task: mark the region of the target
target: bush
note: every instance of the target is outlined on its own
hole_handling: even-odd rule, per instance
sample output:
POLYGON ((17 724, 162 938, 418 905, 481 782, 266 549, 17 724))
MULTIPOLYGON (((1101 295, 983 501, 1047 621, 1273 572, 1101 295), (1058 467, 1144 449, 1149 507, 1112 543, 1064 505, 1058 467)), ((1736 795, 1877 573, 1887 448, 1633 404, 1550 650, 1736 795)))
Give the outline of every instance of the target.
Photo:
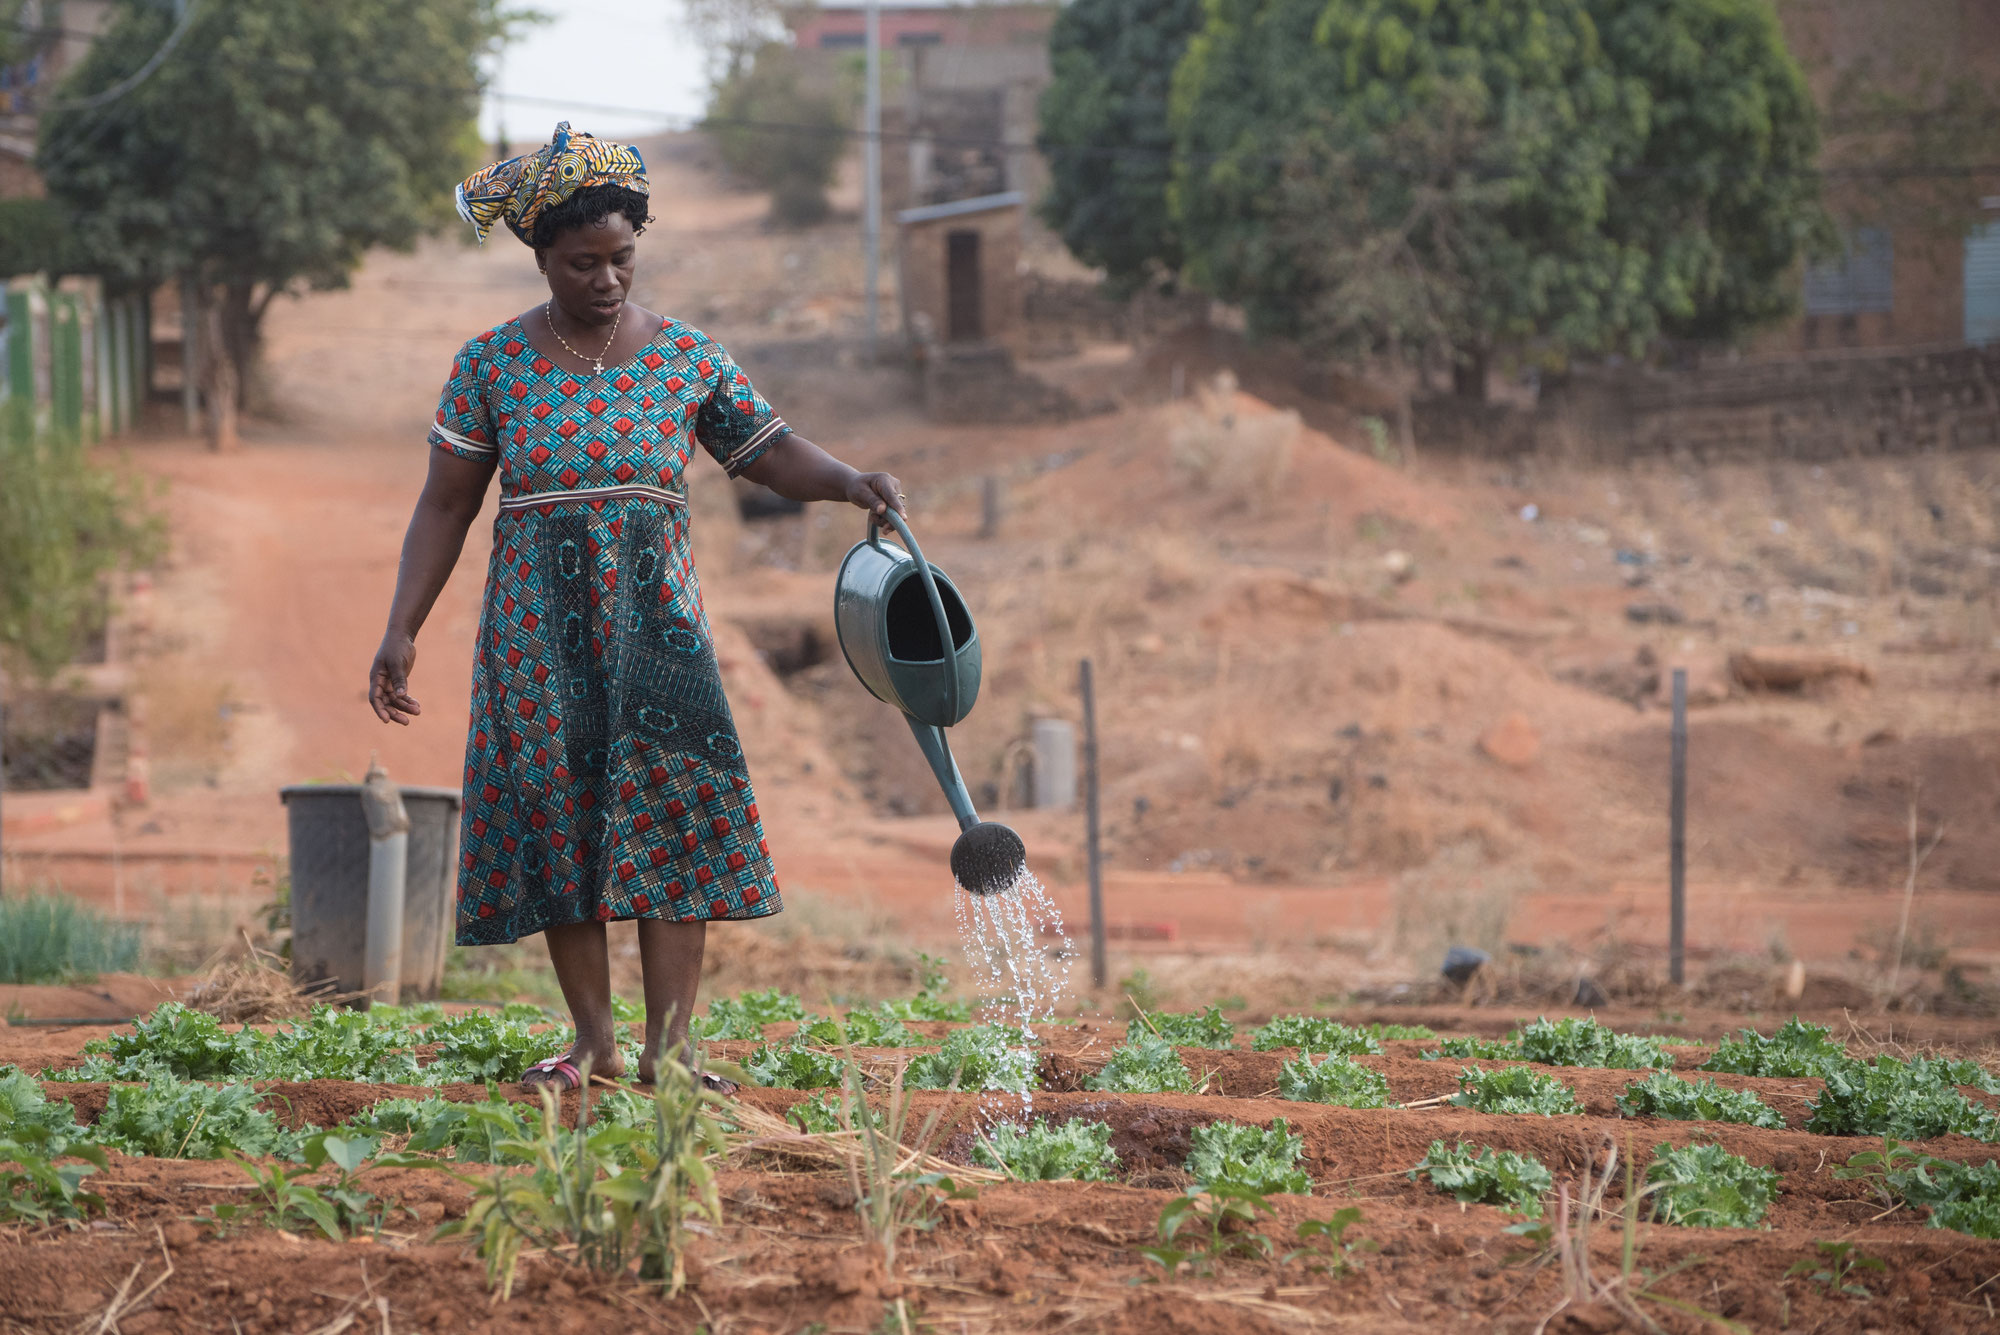
POLYGON ((831 211, 826 195, 846 146, 854 92, 848 77, 818 88, 802 69, 797 55, 784 44, 772 41, 715 86, 704 128, 713 138, 726 165, 770 192, 772 219, 787 226, 805 226, 823 221, 831 211))
POLYGON ((1823 1077, 1832 1071, 1856 1064, 1823 1026, 1804 1023, 1793 1016, 1770 1039, 1751 1029, 1740 1030, 1737 1037, 1723 1039, 1715 1052, 1699 1070, 1771 1077, 1823 1077))
POLYGON ((1658 1222, 1688 1226, 1749 1228, 1759 1225, 1777 1192, 1779 1173, 1755 1166, 1717 1145, 1693 1145, 1678 1149, 1662 1143, 1656 1146, 1644 1180, 1657 1188, 1650 1195, 1652 1217, 1658 1222))
POLYGON ((1012 1178, 1023 1181, 1075 1180, 1112 1181, 1119 1160, 1109 1143, 1113 1130, 1103 1122, 1070 1121, 1056 1128, 1042 1122, 1023 1128, 1007 1123, 997 1123, 974 1145, 973 1156, 977 1163, 1004 1170, 1012 1178))
MULTIPOLYGON (((0 419, 0 540, 0 656, 17 656, 31 674, 45 679, 74 658, 86 640, 104 624, 103 578, 116 568, 150 564, 162 551, 164 530, 157 516, 148 511, 132 486, 93 464, 78 444, 33 439, 14 422, 0 419)), ((15 411, 22 402, 18 397, 6 407, 15 411)), ((109 966, 92 963, 81 967, 95 970, 109 966)))
POLYGON ((1382 1052, 1379 1042, 1364 1030, 1320 1017, 1301 1015, 1275 1017, 1255 1031, 1252 1038, 1253 1050, 1267 1051, 1285 1048, 1298 1048, 1307 1052, 1347 1056, 1367 1054, 1378 1055, 1382 1052))
POLYGON ((1283 1100, 1360 1108, 1383 1108, 1391 1105, 1390 1087, 1383 1074, 1341 1057, 1328 1057, 1315 1066, 1309 1057, 1285 1061, 1279 1076, 1279 1095, 1283 1100))
POLYGON ((1460 1202, 1500 1205, 1533 1219, 1543 1213, 1542 1199, 1554 1186, 1552 1173, 1540 1160, 1528 1155, 1482 1147, 1477 1154, 1463 1142, 1448 1150, 1442 1141, 1433 1141, 1425 1157, 1408 1173, 1412 1180, 1428 1178, 1436 1189, 1453 1195, 1460 1202))
POLYGON ((1635 1069, 1666 1069, 1673 1061, 1665 1052, 1662 1038, 1622 1034, 1597 1023, 1594 1019, 1569 1017, 1552 1023, 1541 1017, 1513 1036, 1519 1057, 1528 1061, 1564 1066, 1635 1069))
POLYGON ((1450 1099, 1451 1103, 1489 1113, 1560 1115, 1580 1114, 1584 1112, 1569 1086, 1552 1076, 1540 1074, 1525 1066, 1512 1066, 1493 1071, 1465 1068, 1460 1075, 1461 1092, 1450 1099))
POLYGON ((1159 1012, 1147 1015, 1142 1023, 1128 1030, 1128 1037, 1146 1027, 1167 1043, 1178 1046, 1223 1050, 1233 1047, 1234 1025, 1224 1017, 1219 1007, 1211 1005, 1198 1013, 1159 1012))
POLYGON ((64 896, 31 895, 0 899, 0 984, 34 984, 87 980, 101 972, 129 971, 137 961, 140 942, 138 928, 110 921, 86 905, 64 896))
POLYGON ((1629 1117, 1652 1117, 1675 1120, 1718 1121, 1783 1130, 1785 1120, 1751 1091, 1723 1088, 1710 1079, 1690 1081, 1660 1072, 1629 1085, 1615 1102, 1621 1115, 1629 1117))
POLYGON ((1303 1149, 1302 1137, 1292 1134, 1287 1120, 1277 1117, 1269 1129, 1231 1122, 1214 1122, 1194 1129, 1186 1169, 1204 1190, 1225 1184, 1259 1195, 1310 1193, 1311 1175, 1296 1166, 1303 1149))
POLYGON ((1162 1092, 1194 1092, 1191 1074, 1171 1043, 1142 1032, 1132 1037, 1112 1053, 1105 1066, 1086 1082, 1086 1088, 1097 1091, 1131 1093, 1162 1092))

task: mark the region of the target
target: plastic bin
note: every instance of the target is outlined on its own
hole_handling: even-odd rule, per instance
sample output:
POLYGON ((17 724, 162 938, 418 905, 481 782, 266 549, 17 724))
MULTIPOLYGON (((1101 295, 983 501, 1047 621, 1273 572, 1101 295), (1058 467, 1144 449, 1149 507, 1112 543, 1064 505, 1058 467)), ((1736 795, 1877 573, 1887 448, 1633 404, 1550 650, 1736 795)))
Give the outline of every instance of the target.
MULTIPOLYGON (((332 978, 337 993, 362 991, 367 919, 369 838, 357 784, 290 785, 279 792, 289 817, 293 976, 304 985, 332 978)), ((400 996, 406 1001, 437 998, 452 934, 461 793, 457 789, 399 786, 411 826, 408 836, 400 996)))

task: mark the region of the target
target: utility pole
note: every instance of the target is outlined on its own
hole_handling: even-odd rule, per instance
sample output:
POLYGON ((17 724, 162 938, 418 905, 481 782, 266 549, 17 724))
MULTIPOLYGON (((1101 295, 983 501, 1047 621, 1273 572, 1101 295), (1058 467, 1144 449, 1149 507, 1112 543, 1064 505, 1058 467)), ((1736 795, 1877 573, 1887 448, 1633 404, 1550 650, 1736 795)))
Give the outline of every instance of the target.
POLYGON ((879 264, 881 220, 881 72, 879 0, 868 0, 865 15, 866 77, 864 140, 864 312, 866 351, 872 363, 877 353, 879 264))

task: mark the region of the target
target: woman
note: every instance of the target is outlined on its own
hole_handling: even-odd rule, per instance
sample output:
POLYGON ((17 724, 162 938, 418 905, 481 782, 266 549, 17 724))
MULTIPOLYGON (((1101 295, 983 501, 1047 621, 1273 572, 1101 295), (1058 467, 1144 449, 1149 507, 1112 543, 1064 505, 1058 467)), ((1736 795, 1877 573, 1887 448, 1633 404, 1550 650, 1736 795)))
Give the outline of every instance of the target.
POLYGON ((380 719, 405 725, 422 711, 407 689, 417 634, 447 579, 496 469, 502 489, 476 650, 464 786, 456 941, 497 945, 542 932, 577 1031, 571 1051, 531 1069, 527 1079, 565 1089, 621 1071, 611 1008, 605 923, 636 919, 648 1022, 637 1078, 650 1082, 661 1059, 694 1061, 686 1042, 708 921, 767 917, 780 911, 780 895, 722 685, 691 556, 684 470, 697 445, 723 467, 795 500, 845 500, 876 513, 904 509, 895 477, 860 473, 811 444, 776 415, 725 351, 698 331, 629 303, 637 239, 648 220, 645 169, 637 151, 570 132, 566 122, 539 152, 488 167, 459 186, 459 208, 482 240, 497 220, 532 248, 550 299, 466 343, 458 355, 432 427, 429 473, 406 535, 386 633, 370 671, 369 701, 380 719))

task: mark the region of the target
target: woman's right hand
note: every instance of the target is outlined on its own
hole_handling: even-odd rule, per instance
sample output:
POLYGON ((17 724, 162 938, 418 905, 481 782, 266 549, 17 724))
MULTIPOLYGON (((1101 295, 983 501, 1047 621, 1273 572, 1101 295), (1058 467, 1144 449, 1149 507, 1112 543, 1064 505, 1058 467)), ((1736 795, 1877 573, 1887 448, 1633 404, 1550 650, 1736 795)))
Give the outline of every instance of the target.
POLYGON ((370 670, 368 697, 371 706, 381 721, 408 725, 410 718, 421 714, 421 705, 407 693, 408 677, 414 665, 416 654, 414 639, 407 635, 391 632, 384 637, 370 670))

